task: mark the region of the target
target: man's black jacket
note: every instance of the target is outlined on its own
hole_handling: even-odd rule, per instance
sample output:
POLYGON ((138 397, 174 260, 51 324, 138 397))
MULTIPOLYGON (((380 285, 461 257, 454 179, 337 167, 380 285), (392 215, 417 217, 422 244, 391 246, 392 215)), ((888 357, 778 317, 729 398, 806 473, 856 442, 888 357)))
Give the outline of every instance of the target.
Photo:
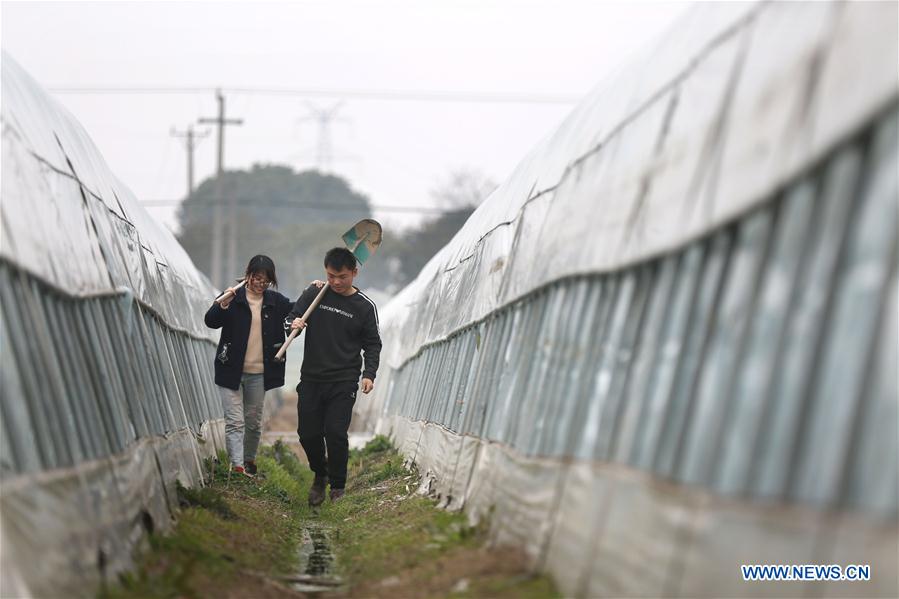
MULTIPOLYGON (((331 382, 358 381, 362 370, 362 377, 374 380, 377 373, 381 348, 377 310, 374 302, 359 290, 349 296, 344 296, 328 289, 319 304, 309 317, 305 331, 305 348, 301 374, 301 380, 312 382, 331 382), (362 351, 364 351, 364 369, 363 364, 362 351)), ((288 326, 294 317, 301 317, 321 289, 313 285, 306 289, 297 301, 284 325, 288 326)))

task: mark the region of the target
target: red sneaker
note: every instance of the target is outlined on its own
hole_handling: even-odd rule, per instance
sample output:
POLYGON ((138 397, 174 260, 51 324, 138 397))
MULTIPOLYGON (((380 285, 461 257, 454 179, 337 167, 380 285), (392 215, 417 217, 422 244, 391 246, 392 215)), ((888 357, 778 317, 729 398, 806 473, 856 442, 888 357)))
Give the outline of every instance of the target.
POLYGON ((243 466, 232 466, 231 471, 238 474, 241 474, 249 478, 254 478, 254 476, 247 471, 243 466))

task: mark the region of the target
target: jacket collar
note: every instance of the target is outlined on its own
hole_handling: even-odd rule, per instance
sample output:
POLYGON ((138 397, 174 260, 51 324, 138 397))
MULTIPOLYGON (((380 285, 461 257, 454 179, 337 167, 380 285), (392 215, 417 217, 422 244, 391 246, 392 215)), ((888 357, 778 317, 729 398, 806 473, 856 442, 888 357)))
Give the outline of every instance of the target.
MULTIPOLYGON (((275 306, 277 294, 274 290, 266 289, 263 294, 263 306, 275 306)), ((237 290, 235 297, 233 301, 239 303, 249 306, 246 296, 246 292, 245 287, 242 287, 237 290)))
POLYGON ((266 289, 263 294, 263 306, 275 306, 276 302, 277 292, 270 289, 266 289))
POLYGON ((242 287, 236 291, 234 301, 236 303, 242 303, 248 305, 247 299, 246 298, 246 294, 245 287, 242 287))

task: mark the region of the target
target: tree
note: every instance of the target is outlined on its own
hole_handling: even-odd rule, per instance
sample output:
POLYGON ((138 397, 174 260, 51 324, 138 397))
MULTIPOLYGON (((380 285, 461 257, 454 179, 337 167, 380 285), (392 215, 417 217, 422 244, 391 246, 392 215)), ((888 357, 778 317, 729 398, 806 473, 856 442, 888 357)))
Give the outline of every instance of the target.
POLYGON ((222 196, 217 198, 218 178, 207 179, 183 202, 179 212, 181 231, 178 239, 198 267, 209 275, 211 228, 215 204, 220 203, 223 222, 228 223, 228 202, 233 198, 237 207, 237 264, 227 265, 227 269, 236 277, 241 276, 249 258, 257 254, 269 255, 275 261, 281 292, 294 298, 313 278, 322 278, 322 258, 327 250, 341 244, 340 237, 353 222, 371 215, 368 198, 352 190, 348 182, 339 177, 314 171, 296 172, 285 166, 256 164, 248 171, 238 170, 222 173, 222 196))
POLYGON ((438 206, 452 210, 473 209, 478 206, 496 189, 497 185, 480 171, 472 168, 460 168, 450 172, 446 178, 431 191, 431 196, 437 201, 438 206))

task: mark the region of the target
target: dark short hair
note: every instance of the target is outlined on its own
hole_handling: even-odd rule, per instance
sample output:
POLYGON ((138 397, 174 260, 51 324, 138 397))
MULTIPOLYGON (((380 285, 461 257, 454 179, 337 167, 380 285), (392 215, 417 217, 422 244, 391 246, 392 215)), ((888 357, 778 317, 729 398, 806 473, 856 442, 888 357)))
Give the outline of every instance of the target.
POLYGON ((335 247, 327 252, 324 259, 324 266, 332 268, 339 271, 345 268, 351 271, 357 267, 357 261, 353 253, 346 248, 340 247, 335 247))
POLYGON ((252 257, 247 266, 245 274, 247 278, 254 273, 261 272, 265 274, 274 287, 277 287, 277 281, 274 262, 268 256, 262 255, 257 255, 252 257))

